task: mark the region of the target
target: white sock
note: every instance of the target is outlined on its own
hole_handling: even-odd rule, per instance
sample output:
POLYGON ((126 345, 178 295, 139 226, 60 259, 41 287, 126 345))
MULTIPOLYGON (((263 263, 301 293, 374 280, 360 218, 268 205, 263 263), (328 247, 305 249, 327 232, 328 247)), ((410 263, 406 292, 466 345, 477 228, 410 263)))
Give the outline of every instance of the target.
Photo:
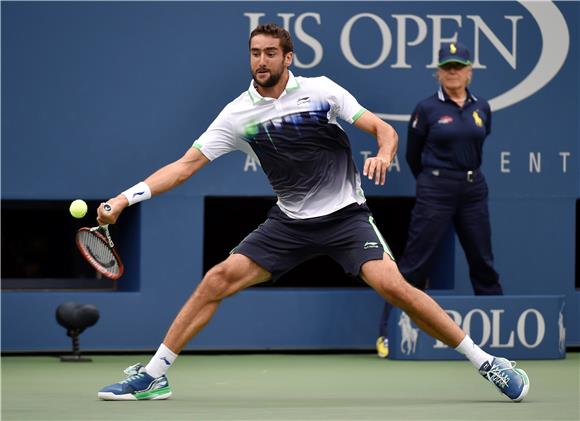
POLYGON ((156 353, 152 358, 145 368, 146 372, 153 377, 157 378, 165 374, 169 368, 174 362, 178 355, 173 352, 166 346, 162 343, 159 347, 156 353))
POLYGON ((455 350, 465 355, 474 366, 478 369, 486 362, 489 362, 490 364, 494 357, 484 351, 478 346, 472 340, 467 334, 455 350))

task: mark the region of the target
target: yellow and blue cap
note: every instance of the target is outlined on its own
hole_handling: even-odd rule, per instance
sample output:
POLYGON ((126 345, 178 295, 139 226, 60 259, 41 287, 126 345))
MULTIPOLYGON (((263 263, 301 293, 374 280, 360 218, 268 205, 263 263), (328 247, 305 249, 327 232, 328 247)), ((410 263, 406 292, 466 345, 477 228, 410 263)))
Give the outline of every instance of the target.
POLYGON ((439 60, 438 65, 439 67, 448 63, 454 62, 459 63, 465 65, 471 65, 470 57, 470 53, 468 49, 463 44, 456 42, 451 42, 453 43, 443 44, 439 52, 439 60))

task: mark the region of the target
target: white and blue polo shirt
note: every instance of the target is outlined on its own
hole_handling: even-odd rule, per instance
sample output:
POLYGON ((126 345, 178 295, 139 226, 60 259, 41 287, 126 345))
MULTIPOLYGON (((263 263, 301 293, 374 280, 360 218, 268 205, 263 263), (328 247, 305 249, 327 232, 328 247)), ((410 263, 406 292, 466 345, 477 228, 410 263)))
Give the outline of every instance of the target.
POLYGON ((327 215, 353 203, 363 204, 365 200, 358 171, 354 163, 349 138, 338 123, 337 117, 352 124, 366 111, 349 92, 326 77, 296 77, 290 72, 286 88, 278 99, 262 97, 251 82, 249 89, 227 105, 202 135, 193 144, 211 161, 231 151, 240 150, 256 159, 266 174, 278 198, 277 206, 289 217, 295 219, 303 219, 327 215))

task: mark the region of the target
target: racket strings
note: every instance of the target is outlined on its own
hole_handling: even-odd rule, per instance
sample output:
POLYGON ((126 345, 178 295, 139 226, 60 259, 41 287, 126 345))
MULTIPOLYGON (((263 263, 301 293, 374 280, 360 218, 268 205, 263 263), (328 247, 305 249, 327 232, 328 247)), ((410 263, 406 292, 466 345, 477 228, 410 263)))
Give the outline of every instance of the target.
POLYGON ((80 243, 86 251, 94 260, 94 262, 112 274, 118 274, 120 271, 120 267, 115 255, 109 247, 100 236, 93 232, 83 231, 80 235, 80 243))

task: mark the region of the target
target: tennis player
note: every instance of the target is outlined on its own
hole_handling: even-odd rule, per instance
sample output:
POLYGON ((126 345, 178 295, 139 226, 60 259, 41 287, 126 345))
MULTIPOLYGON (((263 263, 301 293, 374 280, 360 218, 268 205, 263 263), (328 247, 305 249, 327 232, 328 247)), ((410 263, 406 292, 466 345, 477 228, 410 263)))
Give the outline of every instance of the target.
POLYGON ((266 221, 244 239, 225 260, 209 270, 176 317, 156 353, 147 365, 137 364, 126 369, 127 379, 99 390, 98 397, 105 400, 149 400, 170 398, 172 392, 165 374, 187 343, 209 322, 222 300, 247 287, 276 278, 310 257, 323 253, 335 259, 347 273, 360 277, 389 302, 405 311, 420 328, 466 356, 481 374, 513 401, 522 400, 528 392, 529 382, 526 373, 510 361, 487 354, 472 341, 429 296, 407 283, 400 274, 389 247, 374 223, 372 215, 366 204, 359 174, 353 160, 349 139, 336 120, 341 119, 372 135, 378 143, 378 153, 364 162, 363 175, 379 185, 385 184, 387 171, 397 151, 398 136, 392 127, 361 106, 349 92, 326 77, 296 77, 289 70, 293 57, 293 43, 288 31, 273 24, 259 25, 250 35, 249 46, 252 80, 248 89, 227 105, 208 128, 180 159, 163 167, 146 179, 109 200, 113 211, 107 213, 101 203, 97 218, 99 224, 113 224, 126 207, 167 191, 181 184, 208 163, 231 151, 240 150, 259 161, 278 197, 277 204, 269 211, 266 221))

